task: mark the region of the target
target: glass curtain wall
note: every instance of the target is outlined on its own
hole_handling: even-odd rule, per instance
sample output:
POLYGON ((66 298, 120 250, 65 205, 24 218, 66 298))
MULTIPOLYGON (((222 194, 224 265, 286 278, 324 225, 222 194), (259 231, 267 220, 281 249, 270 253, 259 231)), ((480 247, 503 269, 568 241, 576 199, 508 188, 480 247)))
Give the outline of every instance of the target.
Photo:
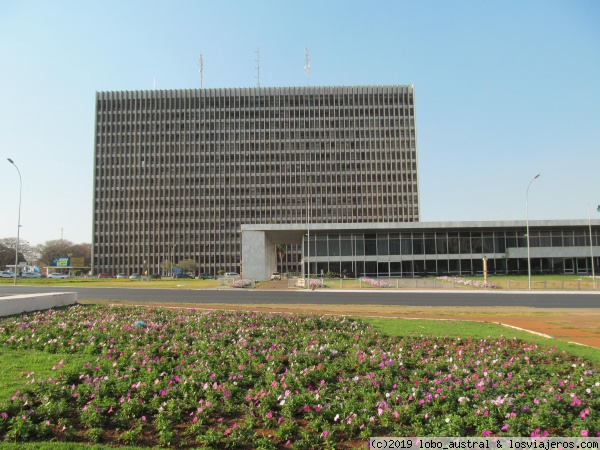
MULTIPOLYGON (((502 231, 456 231, 354 234, 310 234, 310 269, 304 259, 304 271, 316 275, 350 277, 409 277, 439 275, 475 275, 483 273, 483 257, 488 258, 488 274, 510 274, 527 273, 527 262, 525 258, 506 258, 506 251, 511 248, 526 248, 527 242, 524 230, 506 230, 502 231)), ((553 247, 590 246, 590 235, 583 230, 531 230, 530 247, 553 247)), ((591 258, 548 257, 544 258, 531 258, 532 273, 591 273, 591 258)), ((593 229, 592 240, 594 246, 600 245, 600 232, 593 229)), ((307 236, 304 237, 303 252, 307 254, 307 236)), ((600 258, 594 257, 595 268, 600 264, 600 258)))

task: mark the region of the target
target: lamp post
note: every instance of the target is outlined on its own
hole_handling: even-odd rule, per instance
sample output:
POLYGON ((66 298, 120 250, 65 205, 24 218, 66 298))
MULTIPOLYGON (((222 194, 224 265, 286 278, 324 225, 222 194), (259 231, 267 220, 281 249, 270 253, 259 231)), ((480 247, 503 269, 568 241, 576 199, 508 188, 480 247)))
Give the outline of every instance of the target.
POLYGON ((19 197, 18 216, 18 220, 17 239, 15 253, 14 281, 14 285, 16 285, 17 279, 18 252, 19 248, 20 234, 20 228, 21 226, 20 221, 21 203, 22 181, 20 171, 18 167, 11 158, 6 158, 16 169, 18 173, 19 177, 19 197))
POLYGON ((528 196, 529 188, 535 179, 536 179, 542 174, 537 174, 529 183, 527 188, 526 195, 526 216, 527 250, 528 274, 528 289, 531 290, 531 272, 530 251, 530 235, 529 231, 528 210, 528 196))
MULTIPOLYGON (((597 289, 597 281, 595 275, 594 262, 593 241, 590 210, 589 203, 588 206, 588 222, 589 226, 590 244, 591 263, 592 277, 593 282, 594 290, 597 289)), ((598 208, 599 212, 600 210, 600 205, 598 208)))
POLYGON ((309 185, 307 191, 308 195, 308 199, 307 228, 308 239, 307 254, 307 258, 306 256, 307 264, 307 289, 311 289, 310 282, 310 226, 311 220, 312 198, 312 177, 310 176, 308 177, 309 185))
POLYGON ((172 247, 171 252, 172 258, 170 262, 170 276, 173 277, 174 258, 174 250, 177 245, 178 244, 174 244, 172 247))

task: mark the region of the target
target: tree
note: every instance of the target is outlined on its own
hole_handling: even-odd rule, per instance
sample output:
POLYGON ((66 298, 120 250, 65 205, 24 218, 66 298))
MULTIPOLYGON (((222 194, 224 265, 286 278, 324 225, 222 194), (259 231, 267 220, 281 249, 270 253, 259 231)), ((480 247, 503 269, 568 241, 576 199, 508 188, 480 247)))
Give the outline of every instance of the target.
POLYGON ((163 272, 163 274, 169 274, 171 273, 172 265, 171 261, 168 259, 164 259, 160 264, 160 266, 163 272))
MULTIPOLYGON (((17 238, 15 237, 10 237, 6 238, 0 239, 0 253, 8 255, 12 252, 12 257, 8 257, 8 261, 5 263, 3 257, 0 257, 0 265, 4 266, 7 264, 14 265, 15 259, 15 253, 17 238)), ((20 239, 19 244, 19 253, 18 258, 19 262, 25 261, 29 263, 32 263, 36 261, 36 248, 31 246, 27 241, 20 239)))
MULTIPOLYGON (((15 261, 15 249, 7 246, 1 243, 0 244, 0 268, 4 268, 8 265, 14 266, 15 261)), ((24 255, 19 252, 19 261, 24 261, 24 255)))
POLYGON ((283 267, 283 259, 286 254, 286 250, 285 246, 281 244, 277 244, 276 248, 277 250, 277 254, 279 258, 281 269, 282 272, 284 272, 283 267))
POLYGON ((69 249, 74 245, 71 241, 61 239, 59 240, 53 240, 47 241, 43 244, 40 245, 40 254, 39 261, 40 265, 47 266, 51 266, 54 258, 63 258, 67 257, 69 253, 69 249))
POLYGON ((68 250, 67 256, 80 258, 84 258, 84 266, 91 266, 91 244, 87 243, 81 243, 79 244, 75 244, 71 246, 68 250))
POLYGON ((40 249, 39 264, 47 266, 51 266, 54 258, 64 258, 69 257, 74 258, 84 258, 84 265, 89 266, 91 262, 91 244, 87 243, 76 244, 67 240, 61 239, 59 240, 52 240, 40 245, 40 249))
POLYGON ((186 260, 179 261, 179 263, 175 266, 183 270, 183 272, 193 272, 195 273, 198 267, 198 266, 197 262, 191 259, 184 259, 186 260))

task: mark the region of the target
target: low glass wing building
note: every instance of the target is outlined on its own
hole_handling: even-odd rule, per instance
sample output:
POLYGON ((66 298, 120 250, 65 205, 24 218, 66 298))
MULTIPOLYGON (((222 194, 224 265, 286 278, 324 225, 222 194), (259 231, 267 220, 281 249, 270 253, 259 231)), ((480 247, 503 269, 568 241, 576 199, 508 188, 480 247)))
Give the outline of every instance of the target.
MULTIPOLYGON (((301 274, 333 274, 350 277, 410 277, 440 275, 471 275, 482 274, 485 257, 489 274, 526 274, 528 270, 528 245, 525 221, 492 221, 488 222, 435 222, 356 224, 264 225, 242 225, 242 268, 244 277, 265 280, 285 266, 280 256, 284 256, 286 245, 301 244, 302 254, 300 268, 301 274)), ((593 265, 596 273, 600 272, 600 220, 562 220, 558 221, 530 221, 529 255, 532 273, 591 274, 593 265)))

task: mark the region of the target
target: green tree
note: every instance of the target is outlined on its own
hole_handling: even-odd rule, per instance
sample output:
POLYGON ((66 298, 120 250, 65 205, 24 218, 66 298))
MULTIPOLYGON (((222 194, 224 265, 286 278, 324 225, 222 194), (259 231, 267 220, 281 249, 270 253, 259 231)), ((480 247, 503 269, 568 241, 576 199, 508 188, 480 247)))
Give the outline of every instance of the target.
POLYGON ((176 266, 176 267, 181 269, 186 273, 191 272, 195 273, 198 267, 198 266, 197 262, 191 259, 184 259, 186 260, 179 261, 176 266))
POLYGON ((171 261, 168 259, 164 259, 160 264, 161 270, 162 270, 164 274, 171 274, 171 270, 173 266, 171 261))

